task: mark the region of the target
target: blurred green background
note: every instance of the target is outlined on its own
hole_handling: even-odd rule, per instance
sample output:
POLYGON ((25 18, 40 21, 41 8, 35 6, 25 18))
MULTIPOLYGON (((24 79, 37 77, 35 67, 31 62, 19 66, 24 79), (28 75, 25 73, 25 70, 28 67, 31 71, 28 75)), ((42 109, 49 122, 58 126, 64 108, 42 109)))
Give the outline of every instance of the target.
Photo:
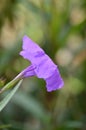
POLYGON ((41 79, 33 78, 35 77, 25 79, 22 84, 20 88, 12 99, 9 103, 0 114, 0 130, 86 130, 86 0, 1 0, 0 3, 0 88, 10 81, 20 72, 31 63, 24 59, 18 54, 22 48, 22 39, 23 35, 27 35, 41 46, 45 51, 53 60, 58 66, 61 74, 64 80, 65 84, 63 88, 54 92, 48 93, 45 87, 45 82, 41 79))

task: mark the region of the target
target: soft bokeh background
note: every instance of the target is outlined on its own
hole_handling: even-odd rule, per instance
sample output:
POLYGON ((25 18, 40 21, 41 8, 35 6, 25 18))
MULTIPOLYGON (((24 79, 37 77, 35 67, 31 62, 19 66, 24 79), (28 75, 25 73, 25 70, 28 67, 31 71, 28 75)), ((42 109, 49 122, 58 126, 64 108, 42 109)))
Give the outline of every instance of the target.
POLYGON ((25 79, 22 84, 20 88, 10 102, 0 114, 0 130, 86 130, 86 0, 0 0, 0 87, 2 88, 6 83, 10 81, 22 70, 30 64, 29 62, 25 60, 19 55, 22 45, 22 39, 23 35, 27 35, 40 45, 45 51, 53 60, 58 66, 65 83, 64 87, 60 90, 50 93, 46 92, 45 83, 42 79, 32 78, 25 79))

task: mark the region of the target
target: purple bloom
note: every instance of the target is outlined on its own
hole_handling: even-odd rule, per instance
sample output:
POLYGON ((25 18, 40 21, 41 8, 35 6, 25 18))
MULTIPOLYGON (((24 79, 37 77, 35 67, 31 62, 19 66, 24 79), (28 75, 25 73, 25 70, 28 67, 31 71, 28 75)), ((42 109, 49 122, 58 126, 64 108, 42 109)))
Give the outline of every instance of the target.
POLYGON ((31 62, 31 66, 28 67, 20 73, 24 77, 37 76, 39 78, 43 78, 46 82, 47 91, 49 91, 49 92, 54 90, 59 89, 64 85, 64 83, 60 75, 59 71, 57 67, 49 57, 41 48, 28 37, 26 36, 24 36, 23 39, 23 49, 20 53, 21 57, 22 55, 23 57, 31 62))

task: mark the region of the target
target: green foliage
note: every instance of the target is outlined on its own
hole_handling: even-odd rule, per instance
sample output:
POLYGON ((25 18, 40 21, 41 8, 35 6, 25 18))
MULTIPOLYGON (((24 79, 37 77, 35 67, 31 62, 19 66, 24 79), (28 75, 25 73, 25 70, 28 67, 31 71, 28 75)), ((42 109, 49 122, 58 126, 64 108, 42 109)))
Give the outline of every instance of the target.
MULTIPOLYGON (((15 86, 13 90, 11 90, 11 92, 6 96, 4 98, 0 103, 0 113, 3 109, 11 99, 15 93, 18 89, 20 85, 22 80, 20 80, 20 82, 15 86)), ((12 83, 12 82, 6 86, 7 87, 9 87, 12 83)))
MULTIPOLYGON (((10 93, 4 93, 6 94, 0 105, 1 110, 4 107, 13 95, 12 99, 4 110, 0 112, 0 130, 86 130, 86 105, 85 101, 86 97, 86 18, 85 14, 86 10, 86 0, 61 0, 63 1, 55 0, 1 0, 0 3, 0 89, 9 82, 29 64, 26 60, 22 59, 19 55, 19 51, 21 50, 21 40, 23 35, 26 34, 39 44, 54 61, 58 66, 65 83, 64 88, 55 92, 47 93, 45 87, 45 83, 41 80, 37 80, 37 78, 28 78, 23 81, 22 86, 18 92, 16 91, 19 84, 10 90, 10 93), (15 91, 17 93, 14 95, 15 91)), ((2 93, 0 96, 2 100, 2 93)))

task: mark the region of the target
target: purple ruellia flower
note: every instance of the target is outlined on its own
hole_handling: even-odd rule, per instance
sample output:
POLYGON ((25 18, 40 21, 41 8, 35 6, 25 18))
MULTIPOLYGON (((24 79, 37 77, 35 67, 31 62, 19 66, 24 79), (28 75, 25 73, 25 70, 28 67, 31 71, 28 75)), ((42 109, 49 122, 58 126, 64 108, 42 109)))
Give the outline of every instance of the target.
POLYGON ((22 55, 23 57, 31 62, 31 65, 21 72, 20 75, 24 76, 23 77, 23 78, 33 76, 37 76, 39 78, 43 78, 46 82, 46 87, 48 92, 59 89, 64 85, 64 83, 60 75, 59 71, 57 67, 49 57, 39 46, 28 37, 26 36, 24 36, 23 39, 23 44, 22 48, 24 49, 20 52, 21 57, 22 55))

